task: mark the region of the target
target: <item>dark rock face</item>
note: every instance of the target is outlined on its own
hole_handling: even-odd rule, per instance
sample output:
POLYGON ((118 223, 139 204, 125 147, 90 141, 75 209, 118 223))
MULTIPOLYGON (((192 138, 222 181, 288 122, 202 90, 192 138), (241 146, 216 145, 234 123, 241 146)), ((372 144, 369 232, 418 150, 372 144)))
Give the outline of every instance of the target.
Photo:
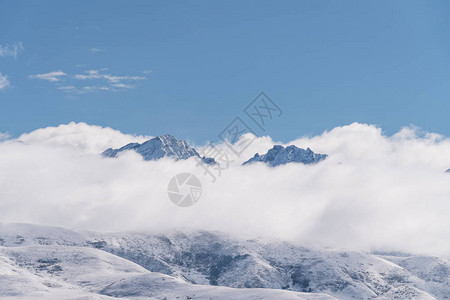
POLYGON ((293 145, 286 147, 286 148, 280 145, 276 145, 265 154, 261 155, 257 154, 253 155, 255 156, 242 164, 244 165, 249 164, 256 162, 263 162, 267 164, 272 167, 289 163, 293 162, 297 163, 310 164, 314 164, 319 162, 328 156, 325 154, 317 154, 313 152, 310 148, 305 149, 299 148, 293 145))

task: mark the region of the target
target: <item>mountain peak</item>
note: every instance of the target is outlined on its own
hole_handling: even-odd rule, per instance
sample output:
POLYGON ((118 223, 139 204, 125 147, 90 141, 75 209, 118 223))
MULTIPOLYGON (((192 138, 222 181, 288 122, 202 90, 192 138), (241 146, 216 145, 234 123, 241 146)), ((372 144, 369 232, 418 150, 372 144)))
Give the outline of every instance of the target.
POLYGON ((174 142, 178 141, 175 137, 169 134, 165 134, 161 135, 154 138, 162 141, 170 142, 174 142))
POLYGON ((168 134, 164 134, 151 139, 141 144, 137 143, 130 143, 118 149, 109 148, 101 154, 106 157, 116 157, 118 153, 129 150, 133 150, 142 155, 145 160, 157 160, 166 157, 171 157, 177 160, 184 160, 193 157, 197 157, 207 164, 216 164, 215 160, 211 158, 201 157, 197 151, 194 148, 190 147, 186 141, 177 139, 173 136, 168 134))
POLYGON ((310 148, 305 149, 299 148, 294 145, 292 145, 285 147, 281 145, 274 145, 266 154, 260 155, 257 152, 254 157, 243 163, 243 165, 250 164, 256 162, 263 162, 267 164, 272 167, 289 163, 294 162, 306 164, 313 164, 317 163, 322 160, 323 160, 328 156, 325 154, 317 154, 313 152, 310 148))

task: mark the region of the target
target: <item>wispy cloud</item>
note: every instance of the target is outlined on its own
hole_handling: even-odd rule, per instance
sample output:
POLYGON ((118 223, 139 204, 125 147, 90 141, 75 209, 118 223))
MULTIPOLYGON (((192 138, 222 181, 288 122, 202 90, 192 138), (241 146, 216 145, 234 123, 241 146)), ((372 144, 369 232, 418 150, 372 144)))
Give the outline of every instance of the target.
POLYGON ((76 74, 72 77, 79 80, 94 79, 99 79, 103 77, 100 75, 98 70, 89 70, 85 72, 87 74, 76 74))
POLYGON ((2 75, 2 73, 0 73, 0 89, 6 88, 10 83, 7 76, 6 75, 2 75))
POLYGON ((106 72, 109 68, 102 68, 94 70, 88 70, 83 73, 68 74, 60 70, 47 73, 29 75, 29 79, 39 79, 57 83, 56 88, 65 92, 79 94, 98 91, 108 91, 115 92, 123 90, 135 88, 137 86, 131 83, 138 81, 147 79, 145 78, 147 77, 130 75, 114 75, 106 72), (65 85, 58 84, 63 78, 65 85))
POLYGON ((103 79, 108 81, 111 83, 119 83, 120 81, 129 80, 133 81, 146 79, 146 77, 140 76, 114 76, 110 74, 101 74, 100 71, 106 69, 102 69, 98 70, 89 70, 85 72, 87 74, 76 74, 72 77, 79 80, 98 79, 103 79))
POLYGON ((146 79, 147 78, 142 76, 122 75, 121 76, 104 73, 104 71, 108 71, 108 68, 102 68, 97 70, 88 70, 83 74, 76 74, 72 76, 74 80, 83 81, 95 81, 97 84, 85 86, 77 90, 78 94, 79 93, 94 91, 119 91, 125 89, 131 89, 135 87, 135 85, 131 84, 133 82, 146 79))
POLYGON ((148 69, 147 70, 143 70, 142 73, 147 74, 149 74, 153 72, 152 70, 148 69))
MULTIPOLYGON (((15 59, 17 58, 18 54, 24 51, 24 48, 21 42, 16 42, 12 44, 0 45, 0 57, 11 57, 15 59)), ((0 90, 5 88, 10 85, 10 82, 7 76, 0 73, 0 90)))
POLYGON ((74 90, 77 88, 74 86, 61 86, 59 87, 58 88, 58 89, 63 90, 74 90))
POLYGON ((0 57, 12 57, 15 59, 17 58, 18 54, 24 51, 24 48, 21 42, 15 42, 17 43, 3 45, 5 46, 0 45, 0 57))
POLYGON ((105 50, 97 48, 91 48, 88 50, 92 53, 95 53, 104 52, 105 50))
POLYGON ((132 88, 135 86, 128 84, 119 83, 115 83, 110 85, 113 87, 122 88, 132 88))
POLYGON ((84 86, 83 89, 85 91, 107 91, 111 90, 111 88, 107 86, 84 86))
POLYGON ((61 77, 63 77, 67 75, 67 74, 61 71, 55 71, 47 73, 30 75, 29 78, 32 79, 38 79, 45 80, 51 82, 56 82, 60 81, 61 77))

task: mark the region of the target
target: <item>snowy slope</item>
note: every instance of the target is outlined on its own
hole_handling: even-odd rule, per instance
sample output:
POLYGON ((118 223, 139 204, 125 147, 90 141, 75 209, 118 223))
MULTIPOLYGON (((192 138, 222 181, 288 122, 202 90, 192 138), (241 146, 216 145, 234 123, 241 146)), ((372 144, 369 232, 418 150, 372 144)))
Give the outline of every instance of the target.
POLYGON ((247 161, 243 163, 243 165, 250 164, 256 162, 262 162, 267 164, 272 167, 289 163, 294 162, 306 164, 315 164, 324 159, 328 156, 324 154, 315 154, 309 147, 305 150, 297 147, 293 145, 286 147, 286 148, 280 145, 276 145, 265 154, 261 155, 257 153, 252 158, 247 161))
POLYGON ((390 255, 328 249, 306 248, 279 241, 251 240, 238 240, 218 232, 173 233, 162 236, 139 233, 109 233, 77 232, 58 228, 19 224, 0 225, 0 266, 1 270, 0 285, 9 288, 0 292, 2 296, 35 296, 44 293, 51 295, 70 291, 80 297, 84 295, 107 296, 127 298, 147 297, 172 299, 181 295, 199 299, 270 299, 330 299, 324 293, 339 299, 450 299, 450 262, 445 258, 422 256, 390 255))
POLYGON ((80 233, 72 232, 58 228, 41 227, 19 224, 1 226, 0 233, 3 245, 0 249, 0 298, 5 299, 112 299, 116 298, 127 299, 295 299, 327 300, 335 298, 325 295, 266 289, 237 289, 205 285, 194 285, 181 279, 148 270, 130 261, 91 246, 92 242, 88 240, 80 241, 80 233))
MULTIPOLYGON (((220 285, 241 288, 253 287, 264 288, 286 289, 305 292, 319 292, 329 294, 340 299, 389 299, 393 298, 404 299, 414 298, 421 299, 444 299, 444 295, 450 295, 450 285, 446 282, 428 281, 379 256, 367 253, 296 247, 290 244, 279 242, 267 243, 256 240, 248 241, 238 241, 217 233, 202 232, 193 234, 175 234, 157 237, 143 234, 132 234, 125 237, 116 234, 99 236, 90 235, 97 242, 96 246, 136 262, 146 268, 179 277, 194 283, 220 285), (429 293, 433 293, 438 297, 431 297, 429 293)), ((448 260, 445 269, 450 271, 448 260)), ((448 273, 444 279, 449 278, 448 273)))
POLYGON ((35 298, 45 298, 66 299, 70 297, 90 299, 110 299, 110 297, 129 299, 143 298, 148 299, 174 299, 178 298, 187 299, 239 299, 249 299, 253 297, 260 299, 334 299, 325 295, 317 295, 277 290, 256 289, 240 290, 230 288, 188 284, 180 279, 166 275, 149 271, 131 262, 100 250, 91 248, 68 246, 26 246, 22 247, 8 247, 0 250, 1 258, 0 297, 35 298))
POLYGON ((176 160, 184 160, 194 156, 202 159, 205 164, 215 164, 215 160, 212 158, 201 157, 196 150, 188 145, 186 141, 178 140, 170 135, 166 134, 151 139, 141 144, 137 143, 130 143, 118 149, 109 148, 101 154, 106 157, 116 157, 119 153, 124 151, 133 150, 142 155, 145 160, 157 160, 166 157, 170 157, 176 160))

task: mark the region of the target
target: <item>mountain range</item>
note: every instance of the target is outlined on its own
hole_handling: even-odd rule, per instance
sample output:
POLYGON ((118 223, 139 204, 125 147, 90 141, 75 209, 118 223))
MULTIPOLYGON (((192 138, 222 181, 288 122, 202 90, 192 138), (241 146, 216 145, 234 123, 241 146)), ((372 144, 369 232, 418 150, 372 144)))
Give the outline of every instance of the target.
MULTIPOLYGON (((130 143, 118 149, 109 148, 101 154, 106 157, 116 157, 120 152, 133 150, 142 155, 145 160, 157 160, 165 157, 169 157, 178 160, 184 160, 193 157, 199 157, 204 163, 212 165, 217 163, 214 158, 202 156, 200 156, 196 149, 190 147, 186 141, 179 140, 170 135, 166 134, 151 139, 141 144, 137 143, 130 143)), ((257 153, 250 159, 243 163, 243 165, 249 164, 257 162, 261 162, 273 167, 290 163, 316 164, 328 156, 324 154, 315 154, 309 147, 305 150, 292 145, 285 147, 280 145, 276 145, 265 154, 261 155, 257 153)))

